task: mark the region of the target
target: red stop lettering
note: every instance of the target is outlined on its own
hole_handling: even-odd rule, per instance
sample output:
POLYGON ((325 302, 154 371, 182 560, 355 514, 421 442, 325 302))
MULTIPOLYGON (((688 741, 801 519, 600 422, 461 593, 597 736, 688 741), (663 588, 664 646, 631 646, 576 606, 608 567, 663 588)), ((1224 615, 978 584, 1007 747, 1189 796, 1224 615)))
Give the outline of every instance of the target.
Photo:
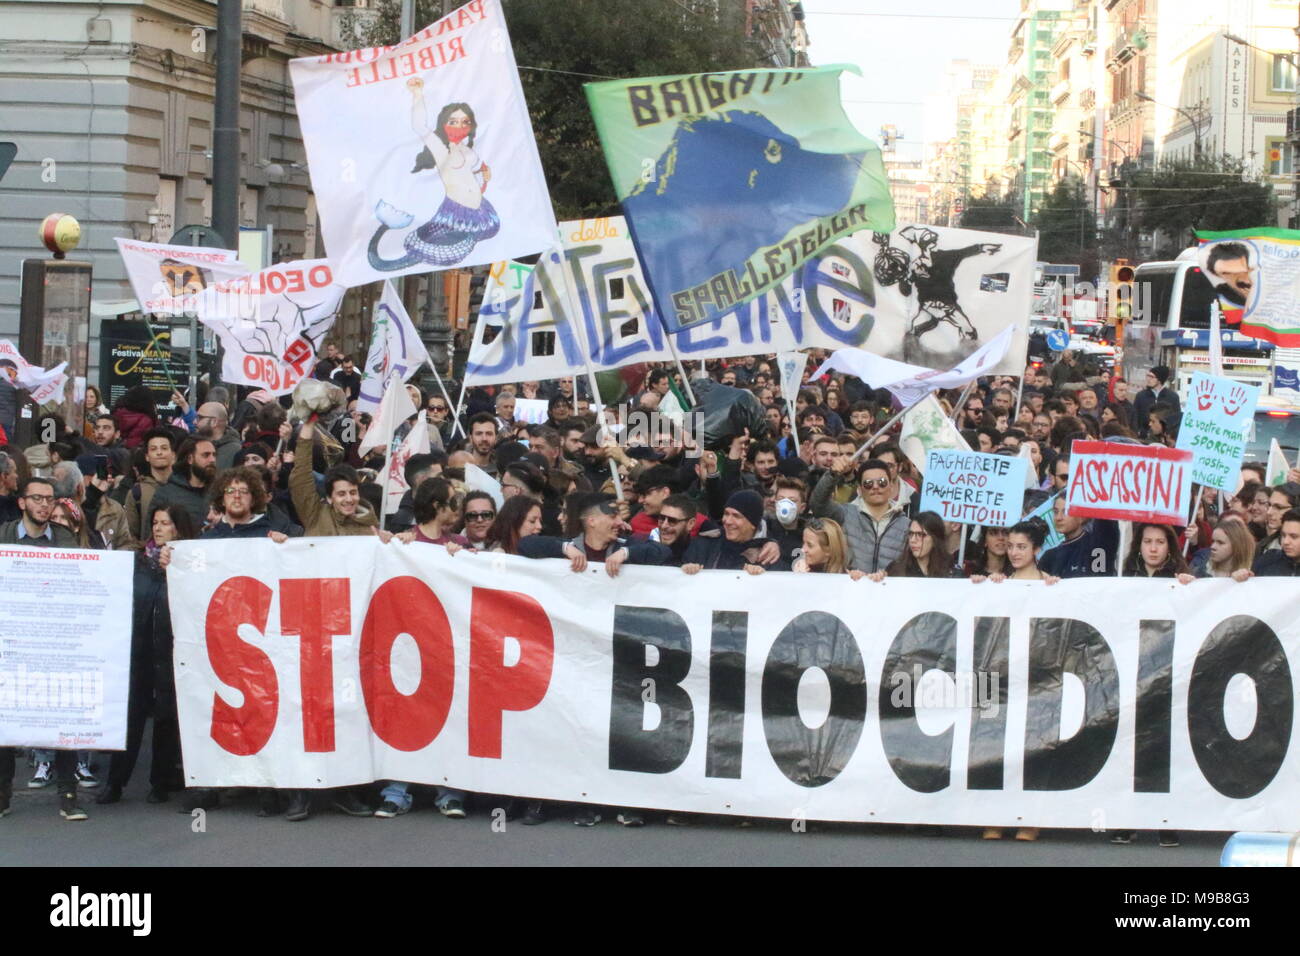
POLYGON ((210 735, 217 744, 232 754, 246 756, 258 753, 267 743, 275 726, 278 710, 278 685, 274 665, 264 652, 238 637, 238 626, 247 624, 265 632, 273 591, 255 578, 240 576, 228 580, 218 587, 209 604, 205 622, 207 652, 213 671, 222 682, 242 693, 243 701, 239 708, 227 704, 219 694, 214 694, 210 735))
POLYGON ((471 637, 468 705, 468 754, 477 757, 500 758, 502 749, 502 715, 505 710, 524 711, 536 706, 543 698, 549 685, 553 666, 554 639, 549 617, 539 603, 529 595, 474 587, 471 611, 471 637), (504 661, 506 636, 514 637, 520 646, 520 658, 515 665, 507 667, 504 661))
POLYGON ((331 644, 333 637, 351 634, 350 603, 350 581, 346 578, 325 579, 280 579, 281 634, 298 636, 300 645, 300 676, 304 748, 306 752, 333 752, 335 748, 334 692, 331 644))
POLYGON ((404 576, 388 580, 373 593, 363 626, 360 647, 360 670, 363 696, 374 733, 395 749, 408 752, 423 749, 436 738, 447 720, 454 688, 454 647, 450 625, 443 607, 429 587, 413 576, 404 576), (409 697, 397 689, 391 675, 391 651, 396 638, 404 633, 413 637, 419 650, 421 673, 417 689, 409 697))

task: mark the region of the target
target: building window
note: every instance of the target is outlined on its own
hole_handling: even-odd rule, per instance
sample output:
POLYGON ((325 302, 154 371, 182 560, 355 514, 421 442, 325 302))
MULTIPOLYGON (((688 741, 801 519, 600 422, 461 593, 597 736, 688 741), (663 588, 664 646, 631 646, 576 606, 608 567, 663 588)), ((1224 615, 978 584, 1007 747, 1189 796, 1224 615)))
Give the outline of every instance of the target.
POLYGON ((1274 92, 1295 92, 1297 88, 1297 71, 1295 65, 1288 54, 1273 54, 1271 81, 1271 87, 1274 92))
POLYGON ((1268 174, 1272 176, 1291 176, 1293 169, 1292 146, 1283 138, 1274 137, 1268 140, 1266 150, 1268 174))

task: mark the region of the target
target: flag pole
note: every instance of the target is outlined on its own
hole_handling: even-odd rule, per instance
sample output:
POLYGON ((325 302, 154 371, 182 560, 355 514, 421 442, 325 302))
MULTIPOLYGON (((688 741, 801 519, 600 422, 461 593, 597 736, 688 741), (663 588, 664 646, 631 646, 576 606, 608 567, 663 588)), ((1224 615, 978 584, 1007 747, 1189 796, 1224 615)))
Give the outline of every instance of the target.
POLYGON ((461 411, 467 387, 467 377, 462 382, 460 393, 454 409, 453 427, 452 438, 454 439, 458 433, 462 435, 465 434, 461 425, 461 411))
POLYGON ((903 408, 897 413, 859 447, 849 461, 855 461, 868 449, 875 440, 884 434, 906 414, 932 393, 926 392, 919 401, 903 408))
POLYGON ((975 384, 974 380, 967 384, 960 394, 952 419, 953 423, 960 429, 960 418, 966 402, 975 384))
MULTIPOLYGON (((557 256, 561 266, 560 271, 565 293, 578 335, 594 404, 603 405, 591 357, 590 347, 587 337, 585 316, 580 307, 573 284, 570 280, 568 270, 568 257, 561 251, 557 256)), ((617 500, 622 503, 625 498, 616 462, 612 456, 607 461, 609 466, 617 500)), ((597 414, 600 430, 598 438, 602 442, 611 435, 603 407, 597 414)))

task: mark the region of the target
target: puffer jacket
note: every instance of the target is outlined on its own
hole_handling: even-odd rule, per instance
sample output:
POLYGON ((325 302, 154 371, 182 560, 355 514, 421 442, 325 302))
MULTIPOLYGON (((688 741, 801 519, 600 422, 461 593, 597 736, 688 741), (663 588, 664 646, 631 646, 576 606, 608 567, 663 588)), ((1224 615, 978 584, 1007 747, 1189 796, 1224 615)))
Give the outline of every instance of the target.
POLYGON ((904 508, 896 507, 888 518, 883 532, 877 532, 876 523, 865 510, 865 506, 860 496, 847 504, 836 503, 832 497, 838 483, 834 471, 827 471, 815 487, 811 497, 810 509, 816 517, 830 518, 838 522, 844 529, 850 551, 850 569, 871 573, 885 569, 905 550, 910 520, 904 508))
POLYGON ((118 408, 112 413, 121 435, 121 443, 128 449, 135 449, 141 442, 145 433, 157 426, 158 422, 156 418, 151 418, 143 413, 134 410, 123 408, 118 408))
POLYGON ((354 515, 345 517, 339 516, 334 510, 318 493, 312 471, 312 441, 299 439, 296 445, 294 463, 288 480, 293 504, 304 530, 304 536, 373 535, 380 525, 375 514, 361 501, 354 515))

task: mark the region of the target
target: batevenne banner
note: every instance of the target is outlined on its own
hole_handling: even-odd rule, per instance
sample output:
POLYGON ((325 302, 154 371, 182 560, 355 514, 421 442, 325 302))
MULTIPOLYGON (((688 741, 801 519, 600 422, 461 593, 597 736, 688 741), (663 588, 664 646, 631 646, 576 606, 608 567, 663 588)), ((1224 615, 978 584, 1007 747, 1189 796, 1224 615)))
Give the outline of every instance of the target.
POLYGON ((690 577, 673 568, 625 567, 615 580, 598 567, 577 575, 566 564, 365 539, 178 543, 169 578, 185 776, 189 785, 322 788, 394 779, 521 797, 762 817, 963 825, 1290 831, 1300 829, 1300 761, 1292 748, 1295 688, 1290 659, 1300 653, 1300 603, 1290 582, 1077 580, 1063 582, 853 581, 845 575, 709 572, 690 577))
POLYGON ((589 342, 592 365, 598 370, 649 361, 672 361, 672 348, 686 361, 805 349, 859 347, 901 362, 937 369, 951 369, 1010 325, 1016 329, 1007 355, 992 371, 1023 372, 1036 240, 942 227, 902 226, 892 234, 857 233, 839 240, 803 264, 771 292, 677 333, 667 332, 653 300, 623 217, 563 222, 558 243, 535 266, 513 261, 495 263, 486 284, 466 370, 471 385, 566 377, 585 371, 581 342, 589 342), (574 297, 581 310, 581 329, 572 314, 574 297), (569 298, 564 282, 573 282, 577 295, 569 298))
POLYGON ((840 100, 839 74, 853 66, 836 65, 812 69, 752 71, 636 79, 586 84, 586 91, 614 184, 666 325, 673 331, 708 321, 768 292, 837 239, 859 230, 889 232, 895 225, 894 209, 879 147, 852 127, 840 100))
POLYGON ((556 225, 500 1, 473 0, 395 46, 348 51, 292 60, 290 70, 326 248, 342 284, 351 287, 387 277, 477 265, 541 252, 552 244, 556 225))

